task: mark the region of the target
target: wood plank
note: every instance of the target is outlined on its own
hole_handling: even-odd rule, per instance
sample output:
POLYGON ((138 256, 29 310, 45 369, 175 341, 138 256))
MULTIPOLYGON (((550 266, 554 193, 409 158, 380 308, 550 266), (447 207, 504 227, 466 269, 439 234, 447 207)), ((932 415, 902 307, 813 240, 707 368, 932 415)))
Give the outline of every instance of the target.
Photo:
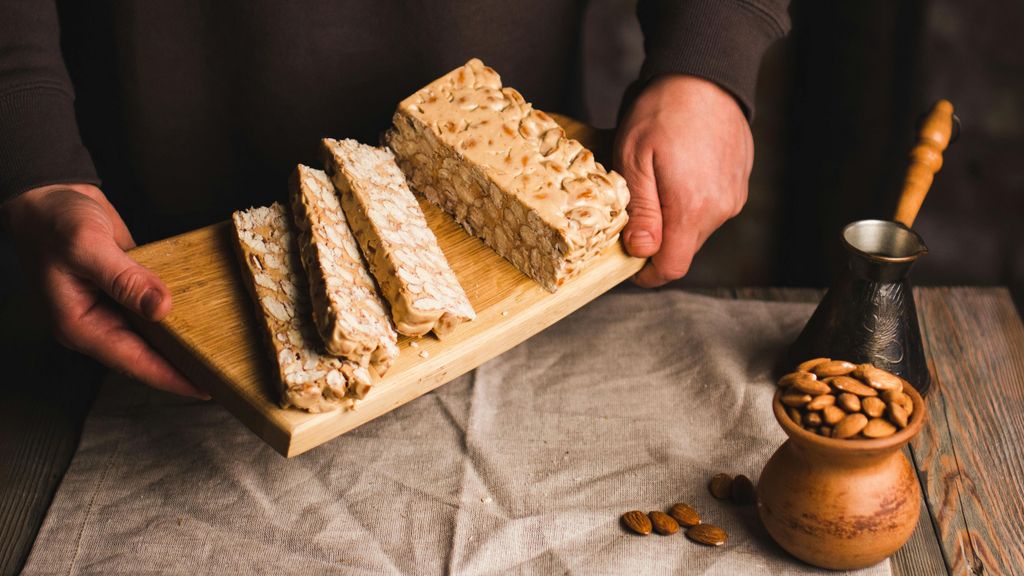
POLYGON ((911 446, 931 516, 935 524, 946 564, 954 574, 1024 574, 1024 389, 1024 328, 1008 292, 1002 288, 926 288, 918 290, 917 303, 934 385, 927 399, 931 419, 911 446))
MULTIPOLYGON (((241 282, 229 224, 222 223, 135 249, 131 255, 159 275, 169 286, 174 302, 171 314, 158 324, 144 323, 138 327, 156 347, 273 448, 291 458, 395 408, 482 364, 540 331, 636 273, 644 261, 627 255, 619 243, 606 250, 554 294, 548 293, 422 198, 420 202, 428 221, 478 315, 476 320, 460 326, 442 342, 432 338, 421 338, 414 349, 409 338, 399 339, 400 355, 384 379, 353 410, 316 414, 278 407, 277 384, 255 321, 253 306, 241 282)), ((604 134, 573 121, 562 119, 569 133, 589 145, 589 138, 600 143, 604 134)))

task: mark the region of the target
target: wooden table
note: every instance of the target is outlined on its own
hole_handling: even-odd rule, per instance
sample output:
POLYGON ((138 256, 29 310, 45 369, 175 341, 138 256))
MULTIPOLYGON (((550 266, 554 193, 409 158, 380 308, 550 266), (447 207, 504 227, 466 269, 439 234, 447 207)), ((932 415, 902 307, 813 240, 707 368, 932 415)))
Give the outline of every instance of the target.
MULTIPOLYGON (((1007 290, 1000 288, 934 288, 915 289, 920 320, 934 385, 928 397, 930 420, 908 450, 921 482, 925 502, 918 527, 909 543, 892 558, 896 575, 975 574, 1024 574, 1024 333, 1024 327, 1007 290)), ((5 383, 14 389, 0 406, 0 574, 16 574, 28 553, 58 482, 73 454, 94 388, 80 382, 81 367, 57 370, 39 353, 5 344, 1 360, 6 367, 16 361, 15 379, 5 383), (40 389, 52 400, 48 405, 38 402, 40 389)), ((822 295, 820 290, 769 288, 698 290, 724 298, 814 302, 822 295)))

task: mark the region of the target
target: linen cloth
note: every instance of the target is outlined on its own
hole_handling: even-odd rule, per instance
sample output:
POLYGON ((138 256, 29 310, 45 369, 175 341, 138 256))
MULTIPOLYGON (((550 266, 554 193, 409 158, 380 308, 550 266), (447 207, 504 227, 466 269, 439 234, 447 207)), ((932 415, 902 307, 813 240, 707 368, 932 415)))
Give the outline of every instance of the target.
MULTIPOLYGON (((215 403, 184 400, 131 384, 106 384, 87 421, 79 449, 57 493, 26 566, 25 574, 561 574, 799 574, 819 572, 782 552, 758 523, 755 509, 712 499, 705 485, 715 472, 743 473, 756 480, 766 460, 786 438, 771 415, 772 365, 812 312, 810 305, 715 299, 677 291, 643 292, 628 289, 611 292, 511 351, 427 395, 292 460, 282 458, 215 403), (726 546, 711 549, 692 543, 682 535, 637 537, 622 530, 618 517, 627 510, 665 509, 675 502, 687 502, 730 534, 726 546)), ((890 574, 888 560, 861 573, 890 574)))

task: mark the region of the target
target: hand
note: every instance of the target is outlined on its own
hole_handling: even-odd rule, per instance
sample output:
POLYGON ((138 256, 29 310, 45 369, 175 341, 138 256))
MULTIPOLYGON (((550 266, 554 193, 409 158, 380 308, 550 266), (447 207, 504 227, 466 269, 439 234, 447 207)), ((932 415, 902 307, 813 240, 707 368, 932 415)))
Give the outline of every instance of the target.
POLYGON ((748 182, 753 160, 753 141, 747 120, 733 97, 715 84, 699 78, 681 75, 666 75, 655 78, 640 94, 624 118, 615 141, 614 165, 630 186, 631 199, 627 208, 630 218, 623 232, 626 249, 633 256, 651 258, 633 280, 642 287, 655 287, 682 277, 688 272, 693 256, 712 233, 726 221, 739 213, 746 201, 748 182))
POLYGON ((72 184, 41 187, 21 194, 3 205, 2 215, 27 270, 29 279, 37 284, 50 317, 55 337, 63 345, 93 357, 112 369, 125 373, 157 389, 205 399, 210 397, 192 384, 130 328, 121 306, 151 321, 158 321, 170 312, 171 296, 167 287, 157 276, 134 261, 124 252, 135 245, 129 231, 114 208, 99 189, 92 185, 72 184))

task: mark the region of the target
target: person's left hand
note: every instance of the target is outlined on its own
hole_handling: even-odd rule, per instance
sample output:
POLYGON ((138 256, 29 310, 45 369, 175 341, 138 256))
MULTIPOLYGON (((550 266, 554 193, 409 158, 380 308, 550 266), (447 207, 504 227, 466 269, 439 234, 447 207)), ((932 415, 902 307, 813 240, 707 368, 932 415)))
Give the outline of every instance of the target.
POLYGON ((656 287, 684 276, 688 271, 694 255, 712 233, 726 221, 739 213, 747 199, 748 181, 753 161, 753 141, 748 122, 734 97, 712 82, 686 75, 665 75, 653 79, 632 104, 619 128, 614 148, 614 167, 626 180, 632 195, 628 206, 629 220, 623 231, 623 238, 627 251, 634 256, 651 258, 633 280, 642 287, 656 287))

